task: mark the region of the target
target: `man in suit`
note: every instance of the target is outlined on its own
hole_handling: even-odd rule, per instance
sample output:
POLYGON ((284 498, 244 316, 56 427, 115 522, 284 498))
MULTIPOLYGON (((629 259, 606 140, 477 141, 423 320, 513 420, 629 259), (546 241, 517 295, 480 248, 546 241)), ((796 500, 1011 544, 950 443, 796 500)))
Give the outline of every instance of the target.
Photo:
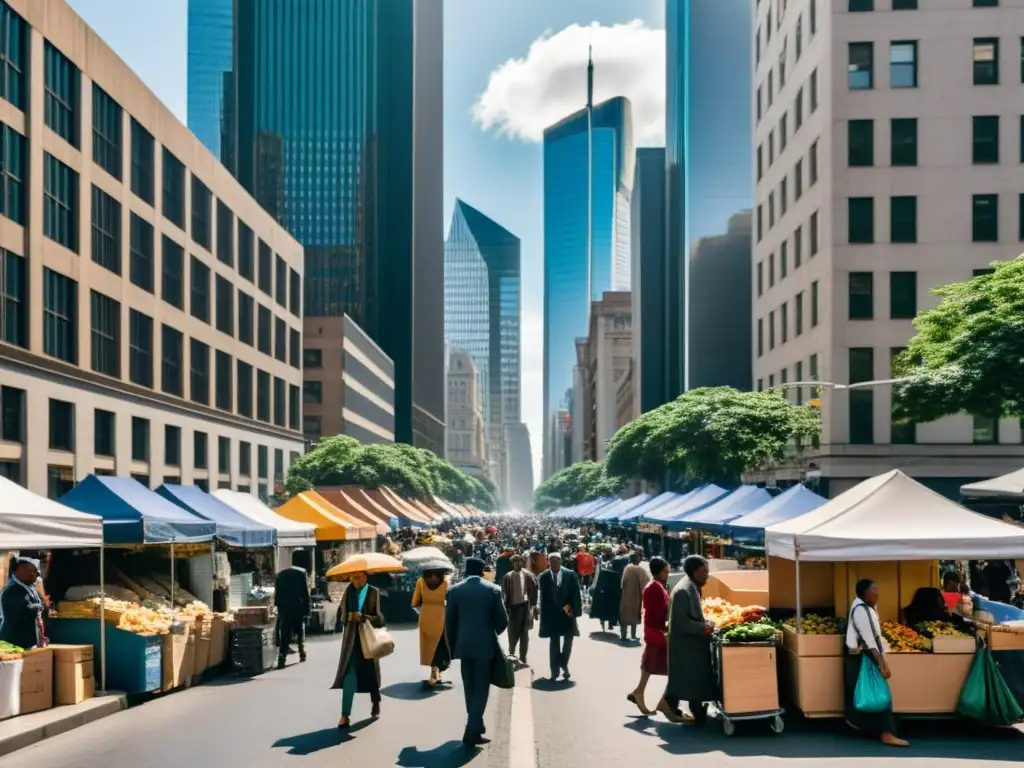
POLYGON ((561 555, 554 551, 548 556, 549 569, 543 572, 538 579, 540 602, 540 638, 550 638, 549 659, 552 681, 558 680, 559 671, 566 682, 570 679, 569 664, 574 637, 579 636, 578 619, 582 614, 582 599, 579 581, 575 572, 562 568, 561 555))
POLYGON ((466 562, 466 578, 449 590, 447 597, 445 629, 454 659, 460 659, 467 713, 467 723, 462 742, 471 748, 489 742, 485 737, 484 715, 489 695, 492 663, 501 653, 498 636, 507 628, 508 621, 500 589, 482 578, 485 567, 485 562, 477 558, 469 558, 466 562))
POLYGON ((502 592, 508 619, 509 654, 514 656, 518 644, 520 660, 525 666, 529 643, 529 633, 537 614, 538 592, 537 581, 533 575, 524 569, 525 557, 517 554, 512 557, 513 570, 506 574, 502 583, 502 592))
POLYGON ((686 576, 677 583, 670 595, 668 666, 668 680, 660 711, 672 722, 703 724, 707 719, 706 702, 717 700, 719 696, 718 684, 712 665, 710 647, 715 625, 704 617, 701 602, 702 590, 709 576, 709 564, 702 556, 689 555, 683 565, 686 576), (688 702, 690 715, 682 714, 677 710, 681 701, 688 702))
POLYGON ((279 670, 285 666, 286 656, 291 653, 290 646, 293 634, 297 638, 300 662, 306 662, 305 635, 305 625, 311 611, 311 604, 307 571, 309 563, 308 554, 301 549, 292 554, 292 566, 279 572, 275 580, 275 592, 274 599, 277 609, 280 635, 278 665, 279 670))
POLYGON ((506 547, 499 556, 496 561, 495 568, 495 583, 499 585, 503 583, 505 577, 512 569, 512 560, 515 554, 514 548, 506 547))

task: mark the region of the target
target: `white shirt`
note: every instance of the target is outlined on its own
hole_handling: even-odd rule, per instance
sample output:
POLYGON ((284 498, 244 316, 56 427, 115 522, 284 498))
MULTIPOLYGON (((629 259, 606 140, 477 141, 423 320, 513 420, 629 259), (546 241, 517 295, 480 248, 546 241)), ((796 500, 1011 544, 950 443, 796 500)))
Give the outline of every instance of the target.
POLYGON ((860 648, 860 640, 868 648, 884 653, 889 651, 883 638, 882 647, 879 648, 875 638, 882 638, 881 628, 876 610, 859 598, 852 602, 847 624, 846 644, 849 649, 854 650, 860 648), (861 610, 858 606, 864 606, 867 610, 861 610))
POLYGON ((525 571, 521 570, 518 573, 521 588, 521 592, 523 596, 525 602, 528 602, 526 583, 526 576, 525 571))
POLYGON ((553 572, 554 580, 556 588, 560 588, 562 577, 562 570, 560 567, 557 572, 553 572))

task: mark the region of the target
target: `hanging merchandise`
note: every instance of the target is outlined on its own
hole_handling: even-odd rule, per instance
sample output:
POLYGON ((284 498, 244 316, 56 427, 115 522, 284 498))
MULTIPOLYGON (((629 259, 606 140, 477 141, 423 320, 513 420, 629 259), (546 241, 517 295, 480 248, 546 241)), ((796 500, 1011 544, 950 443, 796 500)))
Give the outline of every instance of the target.
POLYGON ((1024 713, 1007 684, 989 649, 983 648, 976 653, 970 672, 962 690, 957 711, 962 716, 992 726, 1005 726, 1020 722, 1024 717, 1024 713))

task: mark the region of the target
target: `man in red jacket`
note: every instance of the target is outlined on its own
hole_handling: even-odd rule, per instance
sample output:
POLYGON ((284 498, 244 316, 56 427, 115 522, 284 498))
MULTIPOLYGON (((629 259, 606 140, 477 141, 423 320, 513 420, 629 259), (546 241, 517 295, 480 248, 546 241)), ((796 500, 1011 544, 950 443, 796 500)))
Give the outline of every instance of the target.
POLYGON ((594 575, 596 568, 596 562, 594 556, 589 553, 586 549, 586 545, 580 543, 576 559, 576 571, 579 577, 582 588, 588 592, 593 582, 594 575))

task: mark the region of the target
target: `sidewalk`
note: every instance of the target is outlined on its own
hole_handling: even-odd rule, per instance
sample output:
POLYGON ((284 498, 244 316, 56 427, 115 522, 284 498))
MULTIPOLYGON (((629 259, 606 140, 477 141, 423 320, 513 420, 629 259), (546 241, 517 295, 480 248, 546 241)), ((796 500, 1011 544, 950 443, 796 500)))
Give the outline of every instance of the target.
POLYGON ((35 743, 127 709, 127 695, 109 691, 106 695, 98 696, 75 705, 59 706, 52 709, 8 719, 0 723, 0 756, 4 756, 35 743))

